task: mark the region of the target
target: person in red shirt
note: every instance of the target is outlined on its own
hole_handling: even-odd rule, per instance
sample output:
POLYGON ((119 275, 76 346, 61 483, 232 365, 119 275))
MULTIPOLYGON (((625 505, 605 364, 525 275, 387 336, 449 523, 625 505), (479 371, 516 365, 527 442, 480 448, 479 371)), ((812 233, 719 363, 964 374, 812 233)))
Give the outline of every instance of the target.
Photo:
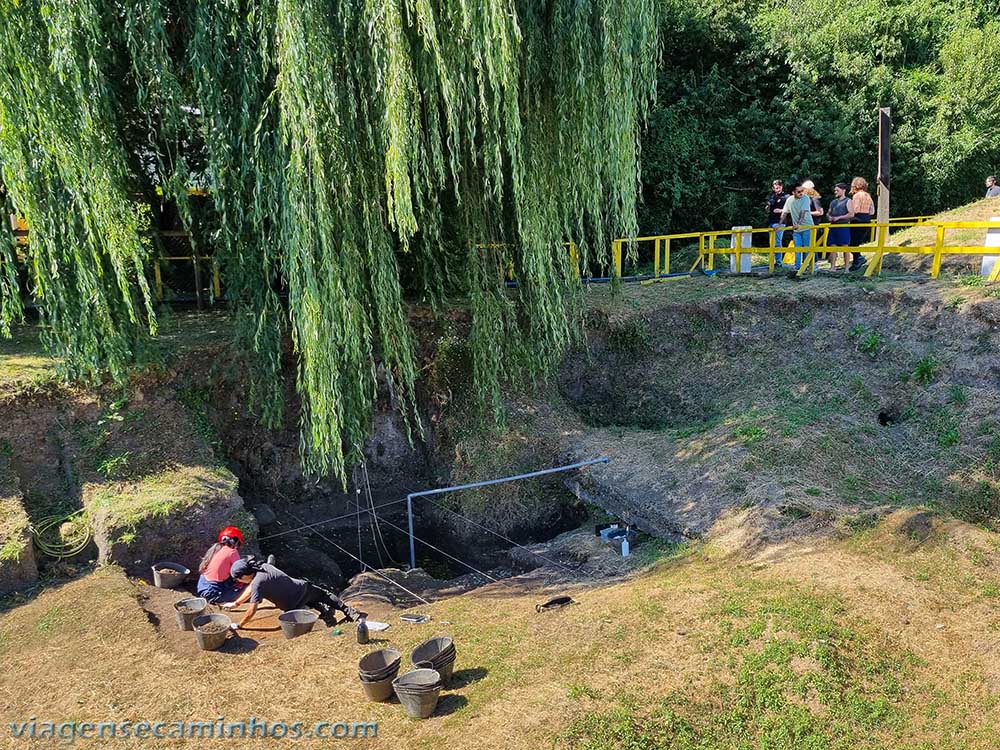
POLYGON ((231 568, 240 558, 239 549, 243 543, 243 535, 239 528, 230 526, 221 530, 217 541, 206 552, 199 565, 200 575, 196 593, 211 603, 223 603, 235 600, 242 587, 231 578, 231 568))

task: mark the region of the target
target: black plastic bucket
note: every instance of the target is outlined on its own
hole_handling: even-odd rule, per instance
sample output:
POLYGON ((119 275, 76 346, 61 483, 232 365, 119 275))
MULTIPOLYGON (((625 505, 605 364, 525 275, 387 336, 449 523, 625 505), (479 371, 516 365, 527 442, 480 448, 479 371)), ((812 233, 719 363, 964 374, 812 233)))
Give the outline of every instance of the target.
POLYGON ((288 640, 305 634, 310 632, 313 628, 318 619, 318 614, 310 610, 301 609, 299 610, 290 610, 279 615, 278 619, 284 635, 288 640))
POLYGON ((199 615, 194 618, 192 624, 199 647, 203 650, 213 651, 221 647, 229 635, 232 622, 228 616, 220 614, 199 615), (211 628, 213 632, 204 632, 206 627, 211 628), (224 625, 224 629, 217 626, 224 625))
POLYGON ((208 605, 207 599, 197 597, 195 598, 186 598, 174 603, 175 613, 178 628, 183 631, 189 631, 193 630, 193 620, 204 613, 208 605))
POLYGON ((170 562, 156 562, 152 567, 154 586, 161 588, 173 589, 182 584, 186 577, 190 574, 190 570, 182 565, 170 562))

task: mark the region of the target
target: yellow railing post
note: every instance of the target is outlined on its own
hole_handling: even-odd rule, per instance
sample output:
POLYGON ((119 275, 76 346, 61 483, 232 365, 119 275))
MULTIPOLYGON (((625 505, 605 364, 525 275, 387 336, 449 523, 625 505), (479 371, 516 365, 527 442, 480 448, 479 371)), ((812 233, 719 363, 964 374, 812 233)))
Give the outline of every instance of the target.
POLYGON ((579 255, 577 245, 572 241, 568 243, 570 259, 572 270, 573 278, 578 279, 581 277, 581 273, 579 265, 579 255))
POLYGON ((664 274, 669 275, 670 273, 670 264, 671 244, 671 240, 668 238, 662 241, 664 242, 664 265, 663 270, 664 274))
POLYGON ((777 238, 776 240, 777 229, 771 226, 769 234, 769 264, 768 262, 769 273, 773 273, 776 262, 776 246, 777 238))
POLYGON ((660 273, 660 246, 661 240, 658 238, 654 240, 654 255, 653 276, 658 277, 660 273))
POLYGON ((932 263, 931 274, 932 278, 937 279, 939 276, 942 260, 942 256, 944 244, 945 227, 941 224, 937 229, 935 251, 932 263))
POLYGON ((865 272, 865 277, 871 277, 876 274, 880 274, 882 262, 885 250, 886 237, 888 233, 888 225, 877 225, 877 234, 876 253, 865 272))
POLYGON ((803 277, 811 265, 814 269, 816 250, 816 229, 807 229, 809 239, 808 242, 808 252, 804 252, 802 261, 796 275, 798 277, 803 277))

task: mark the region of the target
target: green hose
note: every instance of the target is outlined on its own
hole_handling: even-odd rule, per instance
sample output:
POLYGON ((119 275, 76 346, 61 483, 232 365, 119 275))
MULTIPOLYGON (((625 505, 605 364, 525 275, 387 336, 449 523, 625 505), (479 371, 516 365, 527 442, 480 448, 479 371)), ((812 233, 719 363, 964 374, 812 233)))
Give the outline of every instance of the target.
POLYGON ((71 558, 84 551, 92 538, 92 530, 83 508, 67 515, 63 514, 48 516, 39 520, 33 527, 33 540, 37 549, 47 556, 59 559, 71 558), (74 521, 74 533, 64 540, 58 533, 58 528, 68 521, 74 521), (53 528, 57 529, 55 541, 46 538, 53 528), (82 524, 75 522, 76 516, 84 515, 82 524))

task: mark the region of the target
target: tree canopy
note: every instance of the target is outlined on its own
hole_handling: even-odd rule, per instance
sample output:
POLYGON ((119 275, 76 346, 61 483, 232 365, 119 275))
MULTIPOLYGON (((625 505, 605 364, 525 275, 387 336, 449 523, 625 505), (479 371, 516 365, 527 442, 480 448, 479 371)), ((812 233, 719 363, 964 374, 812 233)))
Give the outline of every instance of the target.
MULTIPOLYGON (((586 256, 602 259, 609 236, 635 233, 640 128, 652 99, 657 61, 657 22, 653 0, 0 0, 0 175, 10 206, 26 217, 31 231, 27 265, 31 290, 56 346, 75 374, 123 377, 157 324, 146 273, 151 251, 147 200, 161 190, 190 222, 187 188, 196 183, 212 191, 214 216, 210 237, 238 323, 240 345, 252 359, 254 401, 269 422, 279 418, 282 339, 289 333, 297 354, 304 466, 316 472, 343 473, 345 461, 366 437, 380 367, 402 412, 412 413, 416 373, 414 339, 403 303, 407 290, 435 303, 447 294, 463 297, 471 311, 474 379, 484 398, 495 398, 502 377, 543 370, 574 337, 577 288, 563 243, 574 240, 586 256), (512 265, 520 283, 513 293, 504 288, 504 271, 512 265)), ((0 323, 7 328, 22 315, 11 242, 0 246, 0 323)))
POLYGON ((640 220, 643 233, 713 229, 748 223, 763 224, 762 204, 773 179, 813 179, 828 199, 834 183, 860 174, 874 184, 877 147, 877 108, 888 105, 893 110, 893 215, 898 216, 932 213, 982 197, 983 177, 1000 169, 1000 5, 994 0, 959 0, 945 4, 931 0, 709 0, 699 3, 662 0, 661 41, 665 50, 655 105, 643 145, 643 203, 640 220))

